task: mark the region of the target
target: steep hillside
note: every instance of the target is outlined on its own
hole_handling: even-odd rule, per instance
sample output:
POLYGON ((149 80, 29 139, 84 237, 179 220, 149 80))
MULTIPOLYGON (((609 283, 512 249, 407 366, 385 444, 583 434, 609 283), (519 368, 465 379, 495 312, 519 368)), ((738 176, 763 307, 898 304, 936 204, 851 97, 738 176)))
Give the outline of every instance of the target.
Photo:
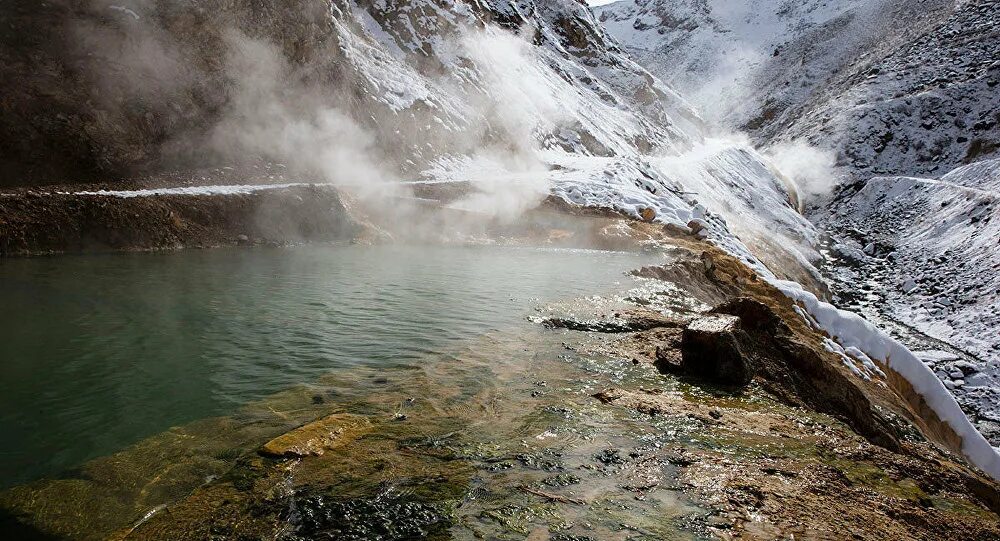
POLYGON ((687 95, 724 129, 749 132, 762 147, 799 141, 817 145, 834 153, 838 174, 849 180, 864 180, 873 175, 924 175, 942 172, 996 153, 999 138, 994 98, 1000 65, 992 52, 1000 46, 995 25, 1000 8, 995 0, 946 1, 872 0, 790 2, 763 0, 736 3, 719 1, 670 2, 657 0, 625 0, 594 9, 602 23, 642 64, 687 95))
POLYGON ((886 0, 807 1, 757 0, 730 2, 719 0, 688 0, 677 2, 662 0, 624 0, 594 9, 599 20, 630 52, 653 72, 674 86, 723 123, 755 129, 777 122, 782 112, 805 102, 843 68, 882 41, 898 36, 900 26, 885 24, 889 20, 902 20, 911 25, 942 7, 946 2, 921 2, 919 10, 903 8, 911 2, 886 0))
POLYGON ((804 139, 819 143, 836 152, 839 165, 854 179, 864 180, 873 175, 901 175, 938 176, 954 168, 996 155, 1000 144, 1000 114, 997 110, 997 94, 1000 81, 1000 59, 996 54, 1000 44, 997 22, 1000 18, 1000 3, 995 0, 972 0, 956 4, 946 16, 925 27, 918 27, 890 49, 881 46, 856 60, 784 125, 762 131, 764 138, 770 141, 804 139))
MULTIPOLYGON (((686 101, 628 57, 605 33, 584 3, 575 0, 515 1, 424 0, 415 2, 331 0, 288 1, 279 6, 242 2, 148 4, 133 2, 109 7, 102 3, 66 0, 38 6, 21 5, 7 13, 2 49, 4 77, 3 183, 13 185, 91 181, 111 189, 148 187, 135 179, 200 166, 236 165, 258 158, 288 167, 274 182, 317 179, 377 197, 407 194, 406 182, 471 182, 473 194, 453 204, 465 209, 509 218, 552 193, 572 204, 608 207, 685 228, 690 224, 756 265, 754 254, 783 276, 808 277, 804 261, 815 258, 813 228, 793 209, 787 188, 747 143, 706 144, 704 123, 686 101), (740 218, 752 203, 752 193, 768 202, 766 213, 779 219, 783 236, 774 240, 759 219, 750 224, 740 218), (701 198, 696 187, 715 177, 746 194, 733 205, 718 194, 701 198), (672 171, 663 170, 646 156, 676 156, 672 171), (695 170, 694 186, 685 186, 687 170, 695 170)), ((211 173, 191 180, 197 184, 220 184, 211 173)))
POLYGON ((430 0, 415 2, 324 0, 287 1, 276 4, 249 2, 125 2, 115 6, 93 1, 64 0, 42 4, 19 3, 3 11, 0 51, 3 87, 3 180, 10 185, 119 178, 197 163, 212 163, 246 153, 287 155, 283 145, 264 144, 258 139, 285 140, 292 147, 323 137, 353 149, 374 150, 379 161, 390 158, 395 166, 431 161, 448 150, 527 144, 524 135, 538 135, 543 145, 605 156, 634 149, 681 148, 699 137, 699 118, 682 100, 623 55, 606 47, 605 36, 584 7, 572 0, 539 3, 430 0), (520 73, 520 80, 510 80, 506 74, 520 73))

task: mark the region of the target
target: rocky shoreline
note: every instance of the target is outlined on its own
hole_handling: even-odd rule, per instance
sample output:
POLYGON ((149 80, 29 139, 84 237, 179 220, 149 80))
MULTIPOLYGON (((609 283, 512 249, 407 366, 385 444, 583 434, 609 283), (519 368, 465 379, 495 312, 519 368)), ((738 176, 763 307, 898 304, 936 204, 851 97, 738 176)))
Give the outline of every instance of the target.
MULTIPOLYGON (((961 442, 932 415, 898 375, 881 373, 865 379, 850 372, 822 344, 823 336, 794 314, 791 302, 738 269, 739 264, 709 250, 693 257, 712 262, 705 266, 706 285, 716 293, 707 297, 731 297, 708 312, 684 322, 666 322, 659 328, 619 334, 601 342, 598 350, 625 357, 696 383, 715 397, 757 395, 770 404, 758 411, 720 406, 708 407, 659 389, 605 389, 594 396, 603 402, 658 417, 695 419, 709 430, 739 440, 740 452, 715 448, 681 452, 681 483, 712 511, 708 521, 714 534, 723 539, 939 539, 944 538, 987 539, 997 535, 998 483, 966 465, 961 456, 961 442)), ((641 274, 663 277, 670 269, 642 269, 641 274)))

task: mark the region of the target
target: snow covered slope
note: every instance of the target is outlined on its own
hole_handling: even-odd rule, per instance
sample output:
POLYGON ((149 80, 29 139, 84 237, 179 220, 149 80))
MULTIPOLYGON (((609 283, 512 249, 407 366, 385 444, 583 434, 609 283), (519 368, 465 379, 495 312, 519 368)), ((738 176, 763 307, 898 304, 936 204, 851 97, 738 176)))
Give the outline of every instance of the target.
POLYGON ((781 110, 803 102, 839 70, 900 28, 889 21, 910 23, 945 4, 939 1, 920 2, 919 11, 899 12, 907 1, 877 0, 808 0, 797 2, 782 0, 749 0, 736 2, 728 0, 622 0, 595 9, 598 18, 620 42, 654 73, 676 87, 710 114, 734 126, 748 124, 756 128, 775 120, 781 110))
POLYGON ((864 180, 873 175, 939 176, 954 168, 996 155, 1000 144, 1000 113, 997 108, 1000 79, 1000 34, 996 31, 1000 17, 1000 0, 969 0, 960 2, 938 19, 895 42, 891 49, 877 48, 857 59, 799 111, 796 120, 770 130, 770 141, 805 139, 824 145, 837 153, 839 163, 852 179, 864 180))
POLYGON ((681 150, 700 138, 701 119, 679 96, 613 47, 587 8, 575 0, 532 1, 428 0, 286 0, 276 3, 209 1, 160 3, 124 0, 114 7, 98 2, 62 0, 38 5, 16 5, 3 15, 6 27, 0 37, 0 86, 6 99, 0 134, 5 151, 0 159, 5 183, 66 182, 84 178, 133 177, 137 173, 218 161, 241 153, 288 152, 302 146, 347 146, 363 159, 372 150, 372 161, 390 161, 395 172, 410 172, 448 152, 484 147, 558 147, 583 154, 610 155, 636 150, 681 150))
POLYGON ((617 208, 635 216, 652 211, 655 220, 686 228, 693 220, 705 234, 767 273, 762 261, 783 276, 801 277, 816 257, 814 228, 793 208, 787 186, 745 141, 708 140, 702 119, 683 99, 624 54, 606 35, 584 4, 571 0, 497 3, 485 15, 452 2, 442 15, 434 2, 392 5, 376 2, 363 11, 355 7, 353 13, 360 26, 344 21, 338 33, 350 47, 366 51, 347 58, 375 89, 370 95, 389 106, 413 115, 408 88, 426 88, 425 100, 433 100, 433 117, 427 122, 427 134, 406 158, 405 174, 431 181, 468 180, 485 193, 456 204, 487 212, 517 210, 525 191, 550 192, 574 204, 617 208), (476 138, 480 130, 495 138, 476 138), (394 88, 404 74, 408 81, 394 88), (504 208, 490 208, 501 201, 504 208))
POLYGON ((858 192, 838 204, 826 220, 830 228, 830 256, 836 264, 829 269, 840 286, 841 301, 889 327, 909 326, 944 343, 912 340, 909 345, 923 356, 986 433, 996 440, 1000 435, 1000 301, 1000 160, 987 160, 952 171, 938 179, 903 177, 875 177, 858 192))
POLYGON ((342 2, 331 15, 345 55, 366 95, 395 113, 397 129, 400 117, 417 116, 415 130, 427 133, 426 138, 400 133, 402 141, 414 144, 412 158, 436 159, 449 150, 467 151, 495 141, 505 145, 539 145, 583 154, 606 155, 656 148, 680 150, 700 138, 700 118, 679 96, 621 53, 606 48, 605 36, 584 6, 571 0, 548 2, 475 2, 426 0, 418 2, 342 2))
POLYGON ((760 146, 806 140, 835 154, 839 173, 849 180, 865 180, 874 175, 933 175, 995 154, 1000 146, 1000 127, 996 107, 996 86, 1000 80, 1000 39, 996 31, 1000 3, 996 0, 863 0, 786 2, 782 0, 696 0, 676 2, 664 0, 623 0, 594 10, 606 27, 642 64, 684 93, 709 116, 727 128, 749 132, 760 146))

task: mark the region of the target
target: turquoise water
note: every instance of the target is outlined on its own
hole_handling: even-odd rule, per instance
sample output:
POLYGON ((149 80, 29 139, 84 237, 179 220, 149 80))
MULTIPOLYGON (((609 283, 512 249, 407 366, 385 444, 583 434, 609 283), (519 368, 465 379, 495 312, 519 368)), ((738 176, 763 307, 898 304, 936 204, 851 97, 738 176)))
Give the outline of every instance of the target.
POLYGON ((326 374, 356 367, 396 369, 417 363, 460 342, 520 322, 541 302, 594 293, 620 278, 624 271, 648 262, 648 255, 603 252, 517 248, 307 246, 278 249, 188 251, 160 254, 129 254, 18 259, 0 262, 0 456, 0 487, 62 474, 89 459, 106 455, 169 427, 206 417, 229 414, 241 405, 326 374))

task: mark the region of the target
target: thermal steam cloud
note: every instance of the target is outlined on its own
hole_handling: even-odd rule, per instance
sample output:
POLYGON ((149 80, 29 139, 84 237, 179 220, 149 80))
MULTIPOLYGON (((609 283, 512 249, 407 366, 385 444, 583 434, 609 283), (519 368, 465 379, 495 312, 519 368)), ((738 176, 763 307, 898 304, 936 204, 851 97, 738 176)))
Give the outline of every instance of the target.
POLYGON ((806 142, 796 140, 771 147, 764 154, 778 171, 793 183, 800 202, 800 207, 813 200, 831 194, 837 183, 837 174, 835 168, 835 157, 832 151, 819 148, 806 142))
POLYGON ((474 148, 467 149, 467 155, 459 169, 473 184, 476 192, 451 206, 509 221, 541 202, 549 193, 548 167, 541 158, 542 134, 553 132, 572 120, 558 97, 567 94, 554 87, 551 78, 546 76, 546 67, 529 39, 534 30, 526 26, 517 34, 498 28, 488 26, 480 29, 465 29, 451 45, 457 55, 471 61, 479 76, 482 90, 467 91, 466 96, 478 124, 471 131, 480 133, 493 132, 498 135, 493 142, 482 141, 474 148))
MULTIPOLYGON (((96 67, 93 79, 115 85, 99 92, 108 98, 101 108, 125 120, 130 114, 122 104, 144 102, 155 117, 177 117, 176 103, 216 103, 204 129, 170 133, 162 145, 163 155, 196 156, 204 163, 240 163, 260 158, 287 164, 289 172, 304 180, 329 182, 365 199, 409 195, 399 165, 411 160, 410 151, 420 145, 451 157, 453 180, 470 181, 471 193, 453 206, 492 218, 510 220, 539 203, 549 192, 546 164, 539 157, 542 137, 569 122, 567 96, 574 95, 558 85, 570 84, 553 76, 531 40, 533 27, 515 33, 496 27, 465 28, 441 37, 437 45, 466 61, 477 82, 448 74, 438 76, 438 83, 467 110, 460 130, 424 129, 422 125, 434 126, 433 111, 415 111, 416 121, 393 130, 391 124, 368 123, 371 112, 357 98, 346 98, 357 81, 330 81, 336 67, 292 62, 280 45, 229 26, 214 27, 222 61, 206 65, 192 46, 161 25, 157 7, 130 3, 112 8, 96 2, 90 7, 96 15, 76 27, 76 42, 117 68, 96 67)), ((425 153, 422 160, 435 159, 425 153)))
POLYGON ((233 84, 226 112, 213 131, 211 141, 213 146, 230 158, 238 159, 240 154, 247 153, 294 164, 296 168, 317 174, 326 182, 346 187, 359 196, 396 194, 402 190, 393 172, 381 166, 374 134, 354 120, 344 107, 337 105, 326 88, 319 85, 302 82, 302 78, 273 44, 250 38, 235 30, 229 30, 225 37, 227 48, 227 72, 233 84))
POLYGON ((182 167, 208 164, 240 164, 262 159, 286 163, 290 172, 306 180, 349 186, 361 196, 402 192, 392 168, 385 167, 375 134, 356 120, 348 103, 338 95, 336 85, 301 66, 292 63, 276 43, 250 37, 234 27, 211 26, 212 34, 197 41, 169 29, 163 12, 174 8, 136 2, 112 6, 92 0, 86 15, 73 20, 68 29, 73 46, 95 60, 87 66, 102 117, 125 126, 135 123, 136 108, 165 127, 158 154, 182 161, 171 165, 182 167), (198 47, 200 42, 211 43, 221 54, 208 59, 198 47))

